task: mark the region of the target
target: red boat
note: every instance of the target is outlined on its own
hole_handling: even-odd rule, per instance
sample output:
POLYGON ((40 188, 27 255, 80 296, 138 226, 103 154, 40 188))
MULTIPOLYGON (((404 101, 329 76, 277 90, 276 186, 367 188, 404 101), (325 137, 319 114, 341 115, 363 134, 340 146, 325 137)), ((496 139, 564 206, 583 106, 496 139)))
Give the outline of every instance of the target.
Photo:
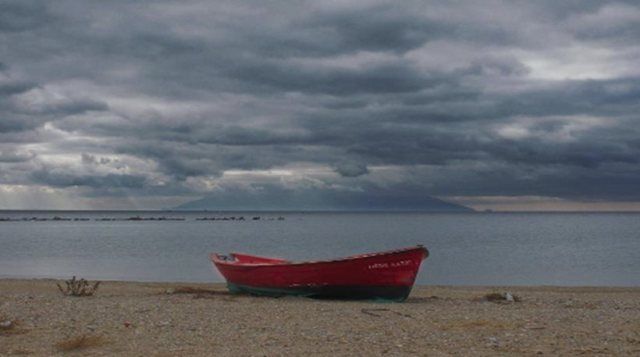
POLYGON ((342 299, 377 299, 402 301, 407 298, 413 285, 421 263, 430 253, 422 245, 408 248, 376 253, 351 256, 340 259, 320 261, 292 262, 287 260, 234 253, 227 255, 211 254, 210 259, 227 281, 230 292, 272 296, 295 295, 317 298, 342 299))

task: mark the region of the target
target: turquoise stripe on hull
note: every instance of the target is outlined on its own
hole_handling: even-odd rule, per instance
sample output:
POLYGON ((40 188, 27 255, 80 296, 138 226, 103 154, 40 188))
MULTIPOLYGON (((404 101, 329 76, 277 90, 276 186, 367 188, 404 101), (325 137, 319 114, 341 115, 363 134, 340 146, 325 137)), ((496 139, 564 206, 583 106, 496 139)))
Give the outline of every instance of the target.
POLYGON ((233 293, 275 297, 288 296, 297 296, 321 299, 358 300, 392 301, 399 302, 406 300, 411 290, 411 287, 399 286, 319 286, 309 287, 279 288, 257 287, 231 283, 227 283, 229 291, 233 293))

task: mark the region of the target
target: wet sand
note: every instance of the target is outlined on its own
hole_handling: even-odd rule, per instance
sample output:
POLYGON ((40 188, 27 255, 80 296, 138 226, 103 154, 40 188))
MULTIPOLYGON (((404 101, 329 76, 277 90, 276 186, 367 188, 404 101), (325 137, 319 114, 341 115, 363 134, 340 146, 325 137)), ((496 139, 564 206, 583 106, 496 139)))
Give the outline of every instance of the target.
POLYGON ((188 284, 103 282, 94 297, 70 297, 61 295, 54 280, 26 280, 0 279, 0 355, 31 355, 36 356, 65 355, 186 356, 381 355, 446 356, 451 355, 640 355, 640 288, 489 287, 458 287, 424 286, 414 288, 409 299, 403 303, 386 303, 312 300, 303 298, 270 298, 230 295, 222 284, 188 284), (483 298, 487 293, 507 291, 521 298, 520 302, 490 302, 483 298), (184 286, 196 289, 191 293, 179 293, 184 286))

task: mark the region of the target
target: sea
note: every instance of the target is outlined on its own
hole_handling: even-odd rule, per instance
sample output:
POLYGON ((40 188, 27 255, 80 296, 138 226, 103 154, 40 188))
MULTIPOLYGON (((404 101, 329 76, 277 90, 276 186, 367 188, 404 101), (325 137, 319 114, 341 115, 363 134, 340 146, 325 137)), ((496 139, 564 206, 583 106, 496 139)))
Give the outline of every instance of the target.
POLYGON ((640 286, 640 213, 494 213, 300 212, 206 212, 148 211, 0 211, 0 278, 68 278, 72 276, 102 280, 223 283, 223 279, 208 260, 211 252, 240 252, 298 260, 319 260, 423 244, 431 254, 422 264, 416 283, 422 285, 522 286, 527 285, 574 286, 640 286))

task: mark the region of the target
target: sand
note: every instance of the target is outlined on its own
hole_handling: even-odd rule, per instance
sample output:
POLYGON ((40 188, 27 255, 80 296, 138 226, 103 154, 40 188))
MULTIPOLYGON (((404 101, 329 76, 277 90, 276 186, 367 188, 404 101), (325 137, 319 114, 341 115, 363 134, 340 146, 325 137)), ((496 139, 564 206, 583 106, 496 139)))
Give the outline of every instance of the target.
POLYGON ((94 297, 67 297, 59 293, 54 280, 0 280, 0 355, 193 356, 222 356, 405 355, 428 356, 467 355, 640 355, 640 288, 485 287, 456 287, 426 286, 416 287, 405 303, 323 301, 291 297, 273 298, 229 295, 222 284, 187 284, 104 282, 94 297), (523 300, 510 303, 489 302, 481 298, 486 294, 508 291, 523 300), (183 286, 199 289, 210 289, 211 293, 178 293, 183 286))

